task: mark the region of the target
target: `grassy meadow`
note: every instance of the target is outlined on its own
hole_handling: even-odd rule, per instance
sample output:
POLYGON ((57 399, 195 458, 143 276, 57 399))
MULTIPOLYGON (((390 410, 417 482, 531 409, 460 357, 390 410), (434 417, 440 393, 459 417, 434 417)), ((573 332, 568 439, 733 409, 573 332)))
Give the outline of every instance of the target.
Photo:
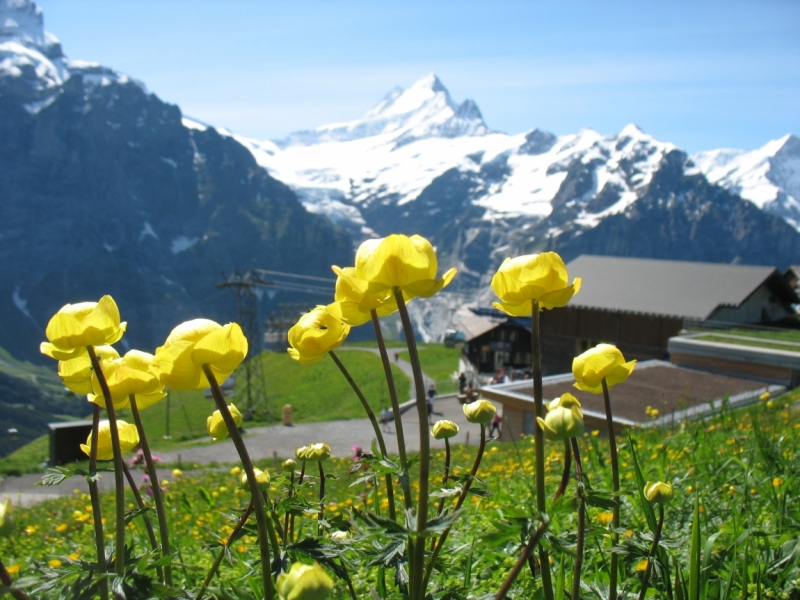
MULTIPOLYGON (((637 464, 643 480, 671 482, 676 494, 667 506, 660 554, 647 598, 686 599, 694 506, 697 502, 699 522, 700 597, 720 599, 771 598, 796 600, 800 593, 800 417, 796 392, 754 407, 719 415, 673 429, 633 429, 630 439, 619 435, 623 496, 619 551, 624 574, 621 584, 623 596, 636 598, 653 535, 639 491, 637 464)), ((433 576, 438 599, 492 598, 520 552, 522 538, 535 519, 532 437, 516 443, 490 443, 478 474, 483 484, 474 487, 433 576)), ((324 464, 328 475, 324 508, 324 531, 348 529, 353 537, 337 542, 324 533, 322 545, 301 541, 316 533, 316 499, 320 478, 310 472, 298 494, 306 503, 294 503, 296 543, 287 550, 291 556, 319 559, 332 574, 337 565, 348 564, 358 598, 400 598, 393 585, 394 569, 381 567, 379 556, 400 538, 363 517, 364 510, 386 515, 384 487, 374 488, 369 464, 360 469, 347 459, 332 459, 324 464)), ((175 473, 165 484, 170 523, 177 554, 179 587, 195 590, 248 501, 228 467, 189 475, 175 473)), ((90 498, 77 492, 32 508, 16 510, 18 532, 14 538, 0 538, 0 555, 15 578, 62 576, 64 585, 79 575, 82 562, 94 559, 90 498)), ((609 501, 610 475, 607 443, 603 437, 586 433, 579 441, 587 483, 588 523, 583 577, 585 598, 604 598, 610 549, 609 501)), ((554 581, 561 591, 568 589, 574 557, 576 520, 574 482, 562 498, 547 509, 552 520, 548 535, 554 581)), ((250 597, 246 582, 256 579, 258 551, 252 526, 233 545, 209 591, 219 598, 250 597)), ((547 496, 551 499, 561 477, 564 457, 561 443, 547 442, 547 496)), ((540 580, 526 568, 515 583, 508 598, 529 599, 541 597, 540 580)), ((280 514, 286 506, 289 479, 273 470, 270 497, 280 514)), ((470 470, 476 448, 457 446, 452 453, 456 478, 470 470)), ((144 554, 149 547, 140 516, 127 525, 136 543, 133 554, 144 554)), ((443 453, 434 453, 431 472, 434 491, 440 487, 443 453)), ((103 515, 111 526, 114 516, 111 493, 103 496, 103 515)), ((337 579, 333 598, 349 598, 346 585, 337 579)), ((113 526, 106 527, 109 544, 112 540, 113 526)), ((146 559, 138 567, 148 574, 146 559)), ((259 466, 273 469, 270 460, 259 466)))

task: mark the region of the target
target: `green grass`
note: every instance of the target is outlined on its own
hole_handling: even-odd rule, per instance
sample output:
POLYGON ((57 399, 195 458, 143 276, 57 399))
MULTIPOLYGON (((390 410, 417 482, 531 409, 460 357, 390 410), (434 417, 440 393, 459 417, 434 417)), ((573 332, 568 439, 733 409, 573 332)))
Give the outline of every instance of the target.
POLYGON ((4 372, 12 376, 21 378, 27 380, 52 393, 63 394, 64 387, 56 373, 55 369, 49 366, 35 365, 26 361, 21 361, 13 357, 4 349, 0 347, 0 371, 4 372))
MULTIPOLYGON (((436 381, 437 393, 442 394, 458 391, 458 382, 453 380, 451 375, 457 371, 461 352, 460 348, 447 348, 442 344, 422 343, 418 346, 423 372, 436 381)), ((411 360, 408 351, 400 352, 400 358, 407 361, 411 360)))
MULTIPOLYGON (((773 349, 791 352, 800 352, 800 346, 791 346, 787 344, 772 343, 765 337, 761 337, 757 339, 752 337, 748 340, 716 334, 708 334, 693 338, 699 341, 704 341, 722 343, 736 345, 773 349)), ((781 340, 794 342, 796 341, 795 340, 788 340, 781 340)), ((800 338, 796 342, 800 345, 800 338)), ((732 335, 745 335, 737 333, 732 335)))
POLYGON ((49 442, 49 435, 44 435, 19 448, 5 457, 0 458, 0 474, 5 475, 18 475, 32 473, 42 472, 43 469, 42 464, 49 460, 50 449, 49 442))
MULTIPOLYGON (((800 420, 795 391, 769 404, 760 404, 745 412, 727 412, 671 430, 654 429, 634 430, 631 436, 644 480, 669 482, 675 490, 673 501, 666 505, 663 544, 668 563, 652 576, 650 599, 687 598, 673 589, 677 567, 684 582, 689 575, 694 501, 698 503, 702 598, 794 598, 800 581, 800 513, 796 510, 800 487, 797 466, 800 461, 800 420)), ((492 598, 519 554, 522 531, 534 514, 532 437, 513 444, 493 443, 488 447, 478 474, 488 493, 468 497, 430 584, 439 590, 436 598, 492 598)), ((179 550, 181 567, 175 570, 180 588, 195 589, 233 524, 226 515, 241 513, 248 496, 225 469, 170 477, 167 503, 174 547, 179 550)), ((87 495, 73 493, 29 509, 16 509, 18 532, 13 538, 0 538, 0 556, 15 572, 14 577, 41 577, 42 562, 58 558, 60 572, 74 579, 79 563, 70 566, 74 575, 67 575, 68 554, 76 561, 93 559, 92 528, 87 495)), ((352 485, 364 472, 351 473, 349 459, 333 459, 324 463, 327 474, 325 516, 331 524, 339 514, 356 535, 341 547, 324 538, 325 549, 350 561, 357 598, 369 598, 381 575, 378 566, 370 566, 368 557, 393 538, 369 527, 350 511, 354 508, 387 514, 383 483, 377 491, 370 482, 352 485)), ((592 588, 601 588, 607 580, 607 563, 610 551, 608 494, 610 474, 607 439, 586 433, 579 441, 584 470, 591 483, 583 580, 592 588)), ((618 437, 623 489, 632 491, 622 496, 620 542, 621 586, 632 597, 638 596, 642 565, 652 539, 645 510, 638 493, 631 444, 622 436, 618 437)), ((546 462, 550 544, 554 582, 563 574, 569 585, 575 548, 576 485, 571 479, 562 503, 550 503, 563 467, 563 445, 548 441, 546 462)), ((252 527, 233 547, 214 585, 229 590, 242 584, 258 554, 252 527)), ((533 578, 526 567, 511 591, 509 598, 538 598, 542 578, 533 578)), ((475 447, 453 447, 454 476, 465 475, 475 458, 475 447)), ((258 465, 272 471, 271 498, 286 497, 288 482, 267 459, 258 465)), ((148 547, 141 518, 135 518, 126 533, 139 553, 148 547)), ((298 514, 296 526, 301 538, 315 537, 315 516, 298 514)), ((102 504, 108 539, 113 535, 113 494, 104 494, 102 504)), ((310 472, 299 494, 314 506, 319 482, 310 472)), ((431 464, 432 491, 440 487, 443 453, 434 453, 431 464)), ((387 600, 400 598, 393 586, 393 569, 386 570, 387 600)), ((347 599, 346 586, 338 578, 330 600, 347 599)), ((310 559, 291 549, 291 560, 310 559)))
POLYGON ((800 343, 800 329, 758 329, 736 328, 713 330, 713 332, 709 332, 708 335, 721 334, 734 335, 759 339, 800 343))

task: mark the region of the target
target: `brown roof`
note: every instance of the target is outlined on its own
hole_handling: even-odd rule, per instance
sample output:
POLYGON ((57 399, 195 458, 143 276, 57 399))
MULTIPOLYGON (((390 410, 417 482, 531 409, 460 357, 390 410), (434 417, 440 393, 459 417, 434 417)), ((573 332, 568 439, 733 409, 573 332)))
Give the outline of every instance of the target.
POLYGON ((782 298, 792 302, 800 301, 783 280, 776 268, 767 266, 752 266, 681 261, 582 255, 567 265, 569 276, 582 278, 582 289, 570 302, 570 306, 685 318, 707 319, 720 306, 738 307, 759 287, 769 281, 770 285, 785 288, 780 290, 782 298))

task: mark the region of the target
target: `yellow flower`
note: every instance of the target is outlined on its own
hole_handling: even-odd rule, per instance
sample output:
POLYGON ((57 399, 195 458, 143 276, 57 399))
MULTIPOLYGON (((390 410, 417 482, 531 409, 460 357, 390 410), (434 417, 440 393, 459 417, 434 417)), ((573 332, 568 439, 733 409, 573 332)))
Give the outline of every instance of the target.
POLYGON ((432 425, 432 434, 435 439, 445 439, 454 437, 459 432, 459 428, 457 424, 450 420, 440 420, 432 425))
POLYGON ((240 467, 236 466, 235 466, 230 470, 230 474, 235 476, 242 472, 242 470, 240 467))
POLYGON ((352 537, 352 533, 350 531, 336 530, 330 533, 330 538, 335 542, 342 542, 347 540, 352 537))
POLYGON ((602 512, 604 513, 599 513, 597 516, 598 521, 603 524, 607 524, 611 522, 613 519, 613 512, 602 512))
POLYGON ((636 361, 625 362, 623 355, 615 346, 608 344, 600 344, 583 353, 573 360, 572 371, 576 380, 575 387, 584 391, 595 393, 602 393, 602 380, 605 379, 609 388, 626 380, 634 369, 636 361))
POLYGON ((496 407, 490 402, 484 399, 480 399, 471 403, 463 405, 463 410, 468 422, 473 423, 485 424, 492 420, 492 419, 496 413, 496 407))
POLYGON ((52 559, 47 561, 48 566, 52 568, 57 568, 61 566, 62 566, 62 562, 58 559, 52 559))
POLYGON ((363 242, 356 252, 354 274, 355 278, 367 282, 364 302, 384 297, 386 292, 400 289, 409 300, 415 297, 431 297, 451 282, 456 273, 456 269, 451 269, 444 273, 441 279, 437 280, 438 262, 434 249, 428 240, 418 235, 409 236, 394 234, 382 239, 373 239, 363 242))
POLYGON ((763 393, 760 396, 760 401, 765 402, 770 399, 771 396, 769 392, 768 391, 763 393))
MULTIPOLYGON (((128 407, 130 403, 129 398, 131 394, 135 395, 137 408, 141 410, 154 404, 166 396, 164 385, 150 369, 152 362, 154 358, 152 354, 136 350, 131 350, 122 358, 111 358, 101 361, 101 367, 107 382, 114 406, 118 409, 128 407)), ((105 401, 98 377, 92 376, 92 393, 88 395, 88 400, 105 408, 105 401)))
POLYGON ((40 352, 57 360, 67 360, 85 352, 87 346, 111 345, 120 340, 125 332, 127 324, 120 321, 119 311, 112 297, 107 295, 102 297, 98 302, 86 302, 65 305, 50 319, 45 332, 49 342, 43 342, 40 346, 40 352))
MULTIPOLYGON (((91 360, 87 352, 76 357, 66 360, 59 361, 58 366, 58 374, 61 378, 65 386, 76 394, 87 395, 93 392, 92 384, 93 370, 91 360)), ((101 363, 105 360, 110 360, 119 358, 119 354, 113 347, 105 345, 95 347, 95 351, 98 359, 101 363)))
POLYGON ((538 302, 542 309, 550 309, 565 306, 581 286, 581 278, 575 278, 572 284, 568 285, 568 276, 565 264, 559 255, 553 252, 545 252, 540 254, 506 258, 492 279, 491 286, 502 302, 493 303, 494 307, 510 315, 519 317, 531 315, 533 301, 538 302))
POLYGON ((0 536, 8 537, 14 532, 16 525, 15 519, 14 517, 12 504, 10 498, 7 498, 4 504, 0 504, 0 536))
POLYGON ((335 301, 327 306, 328 312, 335 318, 352 327, 361 325, 371 320, 371 311, 375 310, 379 317, 388 316, 398 309, 393 290, 385 289, 378 292, 370 293, 369 282, 358 278, 354 267, 341 268, 337 266, 331 266, 337 277, 335 292, 335 301))
POLYGON ((773 488, 774 487, 779 487, 784 484, 783 483, 783 479, 779 477, 775 477, 772 481, 773 488))
MULTIPOLYGON (((262 491, 266 491, 269 489, 270 477, 268 471, 263 471, 254 467, 254 473, 258 489, 262 491)), ((247 474, 246 472, 242 472, 240 478, 240 485, 242 489, 249 490, 249 486, 247 474)))
POLYGON ((172 472, 172 476, 178 478, 176 477, 181 477, 183 473, 182 472, 180 469, 174 469, 172 472))
MULTIPOLYGON (((217 410, 212 415, 207 418, 207 428, 208 432, 214 440, 219 440, 228 437, 229 431, 219 410, 217 410)), ((241 414, 233 404, 229 404, 228 409, 237 427, 240 426, 243 420, 241 414)))
POLYGON ((584 430, 583 415, 580 402, 572 394, 566 393, 559 398, 547 404, 548 412, 544 419, 537 417, 537 422, 544 433, 546 438, 551 440, 562 439, 568 439, 581 436, 584 430))
POLYGON ((646 571, 648 564, 648 559, 644 559, 640 561, 634 567, 636 572, 642 572, 646 571))
POLYGON ((350 326, 343 323, 331 315, 324 306, 317 306, 316 308, 302 315, 298 321, 288 332, 288 341, 291 347, 288 351, 291 357, 302 364, 310 364, 319 360, 328 352, 337 349, 347 336, 350 330, 350 326))
POLYGON ((68 525, 65 523, 60 523, 56 528, 56 532, 61 533, 67 530, 68 529, 68 525))
MULTIPOLYGON (((98 433, 98 437, 97 460, 105 461, 112 460, 114 455, 113 450, 110 425, 108 420, 103 420, 99 422, 98 433)), ((119 434, 121 451, 126 452, 135 448, 139 442, 139 437, 136 425, 117 419, 117 427, 119 434)), ((87 456, 91 453, 92 433, 90 433, 85 444, 81 444, 80 447, 87 456)))
POLYGON ((316 443, 296 448, 295 453, 297 458, 302 461, 317 462, 321 462, 327 460, 331 455, 331 449, 328 443, 316 443))
POLYGON ((72 561, 78 561, 80 558, 80 554, 76 552, 74 552, 67 555, 67 558, 72 561))
POLYGON ((644 488, 644 494, 647 500, 652 503, 665 503, 671 501, 673 494, 673 489, 670 484, 661 482, 647 482, 644 488))
POLYGON ((277 580, 277 589, 281 600, 324 600, 333 588, 333 581, 317 562, 310 566, 296 561, 287 573, 282 573, 277 580))
POLYGON ((175 390, 184 391, 211 387, 201 367, 207 363, 217 381, 221 385, 244 359, 248 350, 248 342, 239 325, 232 323, 222 326, 215 322, 205 319, 197 319, 183 323, 174 328, 163 345, 157 349, 151 364, 151 369, 165 386, 175 390))
POLYGON ((297 463, 294 459, 287 459, 282 463, 282 467, 285 472, 292 473, 296 469, 297 463))
POLYGON ((14 575, 18 574, 20 570, 20 566, 17 564, 13 564, 15 565, 9 565, 6 570, 10 575, 14 575))

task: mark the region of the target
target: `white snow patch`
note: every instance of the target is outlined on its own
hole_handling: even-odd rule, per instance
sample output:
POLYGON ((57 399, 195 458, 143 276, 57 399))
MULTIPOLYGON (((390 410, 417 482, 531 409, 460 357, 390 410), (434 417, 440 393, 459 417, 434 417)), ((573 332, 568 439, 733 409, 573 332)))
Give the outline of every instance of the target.
POLYGON ((188 250, 198 242, 200 238, 198 237, 189 238, 185 236, 180 236, 172 240, 171 247, 170 249, 173 254, 177 254, 184 251, 188 250))
POLYGON ((139 235, 138 241, 140 242, 147 236, 152 236, 155 240, 159 239, 159 236, 155 232, 149 222, 145 222, 142 230, 139 235))
POLYGON ((187 117, 182 117, 182 123, 185 128, 201 131, 204 131, 208 129, 208 126, 198 121, 191 119, 187 117))
POLYGON ((33 320, 32 316, 27 308, 27 300, 23 299, 20 294, 20 287, 22 286, 17 285, 14 290, 12 296, 12 300, 15 306, 29 319, 33 320))

